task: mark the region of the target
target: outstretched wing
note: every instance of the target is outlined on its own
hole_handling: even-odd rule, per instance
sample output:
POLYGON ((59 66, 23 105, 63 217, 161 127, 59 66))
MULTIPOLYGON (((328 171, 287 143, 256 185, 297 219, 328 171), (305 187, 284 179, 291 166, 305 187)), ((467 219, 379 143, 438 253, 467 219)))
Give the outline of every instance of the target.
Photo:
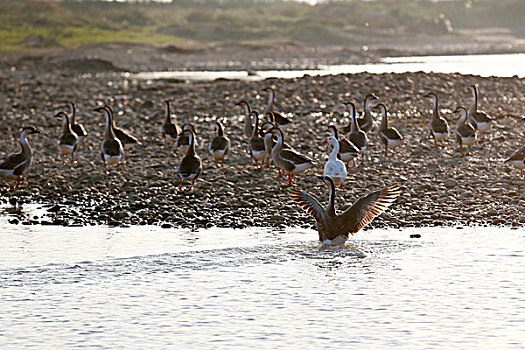
POLYGON ((365 226, 389 207, 397 198, 401 193, 401 187, 397 184, 395 184, 371 193, 364 197, 360 198, 357 202, 338 217, 338 225, 344 225, 345 230, 353 235, 365 226))
POLYGON ((326 218, 327 215, 325 210, 316 198, 308 194, 290 189, 289 194, 293 201, 297 204, 304 210, 315 218, 318 223, 323 222, 326 218))

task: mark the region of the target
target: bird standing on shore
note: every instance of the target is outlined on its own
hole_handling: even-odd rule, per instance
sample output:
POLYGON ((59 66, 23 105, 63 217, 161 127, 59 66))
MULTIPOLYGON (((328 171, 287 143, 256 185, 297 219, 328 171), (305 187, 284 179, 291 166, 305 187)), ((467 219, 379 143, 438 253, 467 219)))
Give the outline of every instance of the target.
POLYGON ((214 126, 217 134, 212 140, 209 146, 209 150, 214 158, 216 166, 220 158, 222 167, 224 164, 224 159, 229 149, 230 145, 230 139, 224 136, 224 132, 223 127, 220 121, 216 121, 214 126))
POLYGON ((130 145, 135 144, 140 144, 139 140, 128 132, 116 126, 116 122, 114 118, 114 113, 112 109, 109 105, 103 106, 108 110, 111 115, 111 117, 113 125, 112 129, 115 136, 119 139, 123 146, 130 144, 130 145))
POLYGON ((473 96, 473 100, 468 112, 468 116, 469 122, 477 131, 481 133, 481 137, 480 141, 485 141, 485 134, 488 130, 492 124, 492 120, 486 112, 482 111, 478 111, 477 107, 478 97, 478 91, 476 85, 469 85, 473 96))
POLYGON ((345 163, 345 166, 348 172, 348 165, 349 161, 358 157, 359 153, 359 149, 352 143, 345 138, 344 137, 340 138, 338 131, 335 125, 330 125, 328 129, 331 134, 331 136, 338 140, 340 148, 339 149, 338 158, 345 163))
POLYGON ((162 134, 165 140, 171 140, 173 144, 175 144, 177 139, 178 133, 177 126, 176 124, 172 122, 170 107, 170 102, 169 100, 165 100, 165 117, 164 122, 162 125, 162 134))
POLYGON ((286 130, 291 124, 291 120, 283 116, 279 113, 274 111, 273 108, 275 96, 275 90, 271 87, 267 87, 262 90, 268 93, 267 98, 267 105, 263 111, 263 115, 267 117, 269 122, 275 122, 276 126, 280 127, 282 130, 286 130))
POLYGON ((28 135, 41 133, 33 127, 24 127, 21 132, 20 135, 21 152, 16 154, 11 155, 4 161, 0 165, 0 177, 6 179, 14 180, 15 187, 19 187, 21 183, 21 178, 23 174, 30 166, 32 159, 32 150, 26 138, 28 135))
POLYGON ((461 116, 456 124, 456 128, 455 132, 456 140, 459 144, 461 151, 462 158, 465 156, 463 145, 466 145, 468 149, 466 155, 468 155, 472 146, 476 140, 476 134, 475 129, 468 121, 468 114, 467 110, 463 107, 459 105, 453 113, 461 112, 461 116))
POLYGON ((76 123, 76 108, 75 104, 72 102, 69 104, 70 108, 70 118, 71 128, 74 133, 78 136, 79 141, 81 141, 83 149, 84 148, 86 148, 85 141, 86 136, 87 138, 87 132, 83 125, 79 123, 76 123))
POLYGON ((385 147, 385 156, 388 156, 388 149, 392 147, 392 154, 394 157, 396 148, 402 145, 403 139, 401 135, 397 129, 393 127, 389 127, 388 120, 388 113, 386 107, 382 102, 376 106, 380 111, 382 115, 382 120, 379 132, 380 141, 381 140, 385 147))
POLYGON ((188 135, 189 141, 189 146, 186 153, 183 158, 178 168, 178 173, 180 178, 179 189, 181 189, 183 181, 187 181, 191 180, 191 184, 190 191, 193 187, 195 181, 202 172, 202 165, 200 157, 196 154, 195 149, 195 135, 192 129, 188 129, 183 132, 188 135))
POLYGON ((430 92, 423 97, 430 98, 433 100, 433 108, 432 106, 433 112, 432 117, 429 123, 429 127, 434 140, 436 150, 439 148, 438 141, 446 141, 449 135, 449 128, 447 120, 443 118, 439 115, 438 102, 438 97, 436 93, 430 92))
POLYGON ((242 100, 235 104, 243 107, 245 114, 244 122, 243 131, 244 136, 249 140, 252 134, 253 128, 251 116, 251 108, 249 103, 245 100, 242 100))
POLYGON ((334 136, 330 136, 324 140, 322 144, 330 144, 332 147, 329 158, 324 167, 323 176, 327 176, 331 178, 336 185, 340 185, 342 189, 342 182, 346 179, 347 175, 347 170, 344 162, 337 158, 340 148, 338 140, 334 136))
POLYGON ((277 133, 278 139, 272 150, 271 156, 274 163, 277 167, 286 172, 288 172, 288 182, 287 186, 291 186, 295 174, 301 173, 312 167, 314 163, 310 158, 289 149, 283 149, 284 143, 284 132, 278 127, 274 127, 269 131, 277 133))
POLYGON ((366 133, 360 129, 358 122, 357 124, 356 109, 355 104, 352 102, 345 103, 349 110, 351 120, 350 121, 350 132, 348 136, 348 140, 358 148, 360 153, 362 157, 361 160, 361 164, 364 165, 365 153, 368 147, 368 139, 366 133))
POLYGON ((104 171, 107 175, 108 173, 107 165, 116 165, 117 172, 119 169, 119 165, 120 161, 124 158, 124 149, 122 143, 116 136, 114 130, 113 115, 110 108, 100 107, 95 109, 96 112, 105 112, 105 120, 106 122, 104 135, 104 139, 101 144, 101 156, 104 166, 104 171))
POLYGON ((77 148, 78 144, 78 137, 76 133, 72 130, 69 117, 65 112, 60 112, 55 115, 55 117, 62 117, 62 127, 63 129, 61 138, 59 140, 59 146, 61 151, 62 159, 62 164, 66 164, 65 157, 66 155, 70 155, 71 159, 70 162, 74 164, 74 154, 77 148))
POLYGON ((330 245, 338 245, 343 244, 349 239, 349 234, 353 235, 360 230, 389 207, 401 194, 401 187, 397 184, 392 185, 371 193, 366 196, 361 198, 341 214, 337 215, 335 208, 335 199, 336 191, 334 182, 329 176, 325 176, 321 179, 329 186, 329 201, 327 207, 323 208, 316 197, 310 195, 305 193, 293 190, 288 190, 293 201, 309 214, 315 218, 319 235, 319 240, 325 244, 330 245))
POLYGON ((263 138, 259 134, 259 117, 257 111, 252 111, 250 114, 254 121, 254 127, 252 131, 252 134, 249 140, 249 151, 251 156, 255 163, 257 168, 261 169, 264 165, 266 158, 266 150, 263 138), (258 164, 259 161, 261 161, 261 165, 258 164))
MULTIPOLYGON (((176 143, 176 147, 178 154, 182 157, 187 153, 190 143, 190 141, 189 134, 184 132, 185 131, 190 130, 192 131, 194 136, 196 136, 196 132, 194 127, 193 125, 189 123, 185 123, 182 127, 182 132, 178 135, 176 143)), ((194 140, 194 143, 196 143, 196 140, 194 140)))
POLYGON ((524 177, 523 170, 524 168, 525 170, 525 146, 524 146, 512 154, 509 158, 504 161, 505 164, 509 164, 519 169, 520 169, 520 177, 524 177))

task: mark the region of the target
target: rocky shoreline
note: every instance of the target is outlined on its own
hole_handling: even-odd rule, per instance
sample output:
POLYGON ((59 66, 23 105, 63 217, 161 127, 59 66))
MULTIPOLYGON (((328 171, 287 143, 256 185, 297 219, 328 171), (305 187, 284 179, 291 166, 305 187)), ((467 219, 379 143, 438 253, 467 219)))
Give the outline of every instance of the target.
POLYGON ((34 161, 20 189, 13 188, 11 183, 2 180, 0 190, 3 203, 42 203, 46 208, 44 216, 12 218, 12 223, 52 225, 155 225, 195 229, 213 227, 314 227, 314 220, 292 203, 275 169, 257 171, 247 152, 247 142, 242 135, 242 110, 234 104, 243 98, 251 102, 254 109, 262 110, 265 103, 263 88, 272 85, 276 91, 276 110, 293 113, 294 126, 290 129, 287 141, 300 151, 315 159, 317 167, 295 177, 294 188, 314 194, 326 203, 327 189, 316 175, 321 175, 328 149, 321 143, 331 122, 343 127, 348 121, 343 101, 356 100, 360 111, 365 94, 375 92, 388 107, 392 123, 406 139, 394 158, 384 158, 375 130, 370 137, 372 143, 368 161, 364 167, 351 168, 343 190, 338 192, 336 207, 341 209, 369 191, 394 183, 403 183, 404 193, 390 209, 372 222, 368 227, 390 227, 464 225, 503 225, 521 227, 525 226, 525 182, 514 169, 501 162, 524 143, 525 131, 525 80, 517 78, 482 78, 474 76, 417 73, 373 75, 367 73, 293 79, 270 79, 258 82, 222 81, 190 85, 166 81, 140 82, 123 73, 99 74, 81 74, 54 70, 46 71, 14 70, 3 74, 0 84, 4 93, 0 130, 3 135, 1 158, 18 150, 18 130, 23 125, 32 125, 41 130, 42 135, 33 135, 30 140, 34 153, 34 161), (476 143, 469 157, 461 158, 458 147, 451 135, 445 149, 435 150, 428 130, 431 102, 421 96, 433 90, 440 96, 441 112, 453 130, 458 116, 451 113, 456 105, 470 105, 469 84, 478 84, 480 93, 479 107, 489 113, 496 121, 485 143, 476 143), (197 128, 198 153, 203 160, 203 173, 193 190, 178 190, 177 166, 179 161, 172 145, 164 144, 160 132, 164 99, 170 99, 178 126, 191 121, 197 128), (143 145, 127 148, 127 162, 120 172, 104 175, 99 153, 104 120, 92 109, 101 104, 111 104, 117 113, 117 124, 141 139, 143 145), (58 146, 61 121, 52 117, 72 100, 78 107, 77 119, 88 129, 87 149, 79 149, 76 164, 60 164, 58 146), (212 120, 221 119, 232 142, 232 150, 227 156, 224 168, 216 168, 206 148, 213 134, 212 120))

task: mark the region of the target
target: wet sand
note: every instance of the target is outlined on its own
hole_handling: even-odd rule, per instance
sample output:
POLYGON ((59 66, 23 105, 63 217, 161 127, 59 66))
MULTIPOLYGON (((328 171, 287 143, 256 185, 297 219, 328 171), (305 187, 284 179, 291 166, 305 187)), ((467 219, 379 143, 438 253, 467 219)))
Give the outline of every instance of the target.
POLYGON ((34 153, 34 161, 23 182, 24 188, 15 189, 10 182, 2 181, 0 189, 3 202, 46 204, 47 214, 35 217, 22 215, 13 223, 67 225, 138 225, 153 224, 168 227, 200 228, 205 227, 290 226, 313 227, 314 220, 291 202, 276 169, 257 170, 249 155, 247 142, 242 135, 242 110, 234 104, 241 99, 247 99, 254 109, 262 111, 265 101, 263 87, 272 86, 276 89, 276 111, 291 113, 293 123, 286 140, 298 150, 315 159, 317 165, 307 172, 296 176, 293 188, 315 194, 326 204, 328 190, 319 179, 328 154, 327 146, 321 144, 331 123, 341 127, 349 123, 343 101, 354 100, 362 112, 362 100, 367 93, 373 92, 388 106, 391 122, 404 136, 404 144, 394 157, 385 157, 377 136, 377 127, 369 136, 371 145, 366 166, 351 167, 343 191, 337 191, 336 208, 342 209, 366 193, 394 183, 401 183, 405 188, 403 194, 390 209, 371 223, 368 227, 393 227, 459 225, 507 225, 524 227, 525 221, 525 180, 519 178, 519 171, 503 164, 503 160, 523 144, 525 133, 525 80, 517 78, 484 78, 454 74, 361 74, 314 77, 286 80, 274 79, 258 82, 222 81, 190 85, 167 81, 148 82, 132 80, 124 73, 109 72, 81 74, 74 70, 43 69, 38 62, 28 61, 27 66, 4 72, 0 83, 4 94, 0 127, 3 136, 1 157, 19 150, 18 129, 23 125, 32 125, 41 130, 42 135, 32 135, 30 140, 34 153), (163 119, 163 99, 170 99, 179 128, 184 122, 192 122, 197 128, 198 152, 203 161, 203 173, 193 190, 178 190, 177 168, 179 160, 172 145, 163 142, 160 130, 163 119), (118 125, 128 130, 141 140, 142 145, 127 148, 127 162, 121 171, 105 175, 99 153, 103 130, 103 117, 92 110, 100 104, 109 104, 114 108, 118 125), (476 143, 468 157, 462 158, 452 133, 458 116, 451 113, 459 104, 467 106, 471 103, 470 84, 479 84, 479 108, 489 113, 496 121, 484 143, 476 143), (76 164, 61 164, 58 146, 61 120, 52 117, 60 110, 66 110, 69 100, 77 104, 77 119, 88 129, 87 149, 79 149, 76 164), (433 90, 440 96, 441 113, 449 122, 452 134, 444 149, 434 150, 428 127, 431 102, 421 96, 433 90), (233 146, 223 168, 216 168, 207 149, 213 134, 212 120, 222 119, 233 146))

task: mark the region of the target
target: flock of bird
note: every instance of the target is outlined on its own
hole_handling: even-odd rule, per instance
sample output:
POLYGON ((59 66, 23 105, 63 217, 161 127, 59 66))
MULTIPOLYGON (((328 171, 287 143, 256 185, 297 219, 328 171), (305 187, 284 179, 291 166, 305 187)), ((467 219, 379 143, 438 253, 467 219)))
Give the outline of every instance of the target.
MULTIPOLYGON (((349 137, 341 137, 335 125, 328 126, 329 135, 323 142, 332 147, 321 179, 329 186, 329 205, 324 209, 315 197, 290 189, 291 198, 316 219, 320 241, 330 244, 344 243, 352 235, 389 207, 401 193, 401 186, 395 185, 386 187, 360 199, 341 215, 337 215, 334 206, 336 185, 342 186, 347 175, 350 161, 356 166, 359 159, 364 164, 369 143, 368 136, 374 126, 371 103, 379 98, 373 94, 365 96, 363 117, 358 118, 355 103, 349 102, 345 103, 350 115, 350 124, 341 131, 349 137)), ((279 177, 288 174, 288 186, 292 186, 294 176, 314 167, 313 160, 297 151, 285 142, 285 131, 292 125, 292 121, 274 110, 275 92, 273 88, 264 88, 267 95, 267 104, 262 113, 252 110, 248 101, 242 100, 236 104, 244 109, 245 116, 243 133, 248 142, 249 152, 257 167, 269 167, 272 162, 279 171, 279 177)), ((178 167, 179 189, 186 180, 193 186, 202 171, 202 162, 196 151, 196 136, 194 126, 189 123, 183 124, 180 131, 171 118, 170 101, 165 101, 165 118, 161 128, 165 142, 172 142, 182 158, 178 167)), ((455 138, 460 147, 462 156, 468 155, 471 147, 477 140, 477 133, 481 134, 481 142, 493 122, 489 115, 477 109, 478 93, 476 85, 471 85, 473 100, 469 110, 459 105, 454 113, 460 113, 455 130, 455 138), (466 154, 463 147, 467 147, 466 154)), ((140 143, 132 135, 116 126, 112 108, 107 105, 94 110, 105 115, 104 137, 100 146, 100 153, 105 172, 108 173, 108 166, 115 165, 118 172, 120 163, 125 157, 125 145, 140 143)), ((26 136, 40 132, 33 127, 24 127, 20 133, 21 152, 10 156, 0 164, 0 177, 14 180, 16 187, 20 186, 22 176, 31 164, 32 152, 26 136)), ((69 114, 62 111, 55 115, 62 119, 62 134, 59 144, 63 164, 69 156, 72 163, 80 142, 85 147, 86 129, 75 121, 76 109, 72 102, 69 114)), ((395 149, 403 144, 403 138, 397 129, 389 125, 387 107, 381 102, 375 106, 381 117, 378 136, 385 149, 385 156, 395 155, 395 149)), ((450 136, 448 121, 439 115, 438 94, 431 92, 424 97, 431 99, 433 113, 429 123, 429 128, 436 148, 450 136)), ((230 142, 221 123, 215 121, 215 136, 211 141, 208 148, 217 166, 223 166, 225 157, 230 149, 230 142)), ((525 165, 525 146, 504 162, 519 168, 522 178, 525 165)))

